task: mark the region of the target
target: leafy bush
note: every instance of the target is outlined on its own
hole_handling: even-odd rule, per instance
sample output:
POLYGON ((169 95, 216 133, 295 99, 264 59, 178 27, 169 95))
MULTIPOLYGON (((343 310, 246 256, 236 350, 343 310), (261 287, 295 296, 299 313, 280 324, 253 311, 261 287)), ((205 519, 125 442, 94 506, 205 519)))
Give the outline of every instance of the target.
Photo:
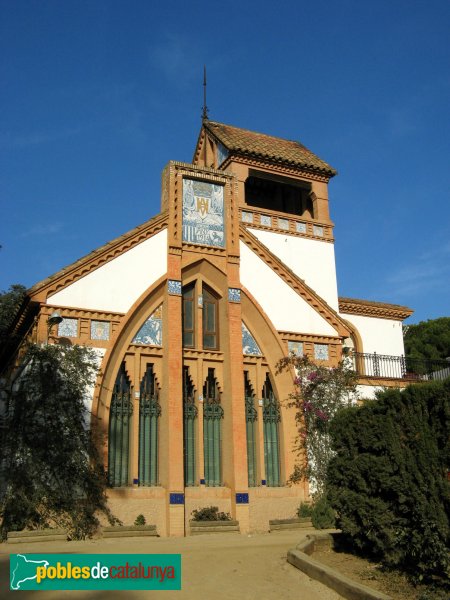
POLYGON ((338 524, 344 533, 349 536, 356 548, 391 567, 400 568, 419 581, 445 577, 449 567, 450 529, 450 497, 447 476, 450 465, 450 379, 410 386, 403 391, 396 389, 382 392, 376 400, 359 407, 349 408, 337 415, 330 428, 335 455, 330 462, 327 481, 328 496, 339 517, 338 524))
POLYGON ((335 527, 335 512, 328 501, 326 496, 321 496, 313 506, 312 511, 311 519, 313 526, 317 529, 327 529, 335 527))
POLYGON ((143 514, 139 514, 136 518, 134 522, 134 525, 137 526, 142 526, 146 525, 146 520, 143 514))
POLYGON ((311 517, 313 509, 311 504, 310 503, 302 502, 299 507, 297 511, 297 516, 300 518, 304 518, 311 517))
POLYGON ((192 512, 192 521, 230 521, 231 517, 229 513, 219 512, 218 507, 214 506, 210 506, 192 512))

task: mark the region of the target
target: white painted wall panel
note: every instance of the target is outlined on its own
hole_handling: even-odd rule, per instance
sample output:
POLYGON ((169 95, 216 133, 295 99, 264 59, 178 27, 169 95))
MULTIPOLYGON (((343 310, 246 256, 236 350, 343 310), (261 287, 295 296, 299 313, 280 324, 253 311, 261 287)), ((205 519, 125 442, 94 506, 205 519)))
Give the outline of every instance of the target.
POLYGON ((48 298, 48 303, 64 306, 125 313, 147 288, 167 272, 167 230, 163 230, 155 235, 102 266, 48 298))
POLYGON ((355 315, 350 315, 341 313, 341 316, 355 325, 362 338, 364 352, 398 356, 404 355, 404 348, 402 328, 402 322, 392 320, 355 315))
POLYGON ((334 245, 330 243, 294 236, 256 229, 249 229, 253 234, 276 255, 297 275, 301 278, 336 311, 338 311, 338 299, 334 245))
POLYGON ((335 329, 284 281, 260 258, 242 242, 240 242, 241 254, 240 275, 242 283, 256 299, 268 316, 276 329, 310 334, 329 335, 337 335, 335 329))

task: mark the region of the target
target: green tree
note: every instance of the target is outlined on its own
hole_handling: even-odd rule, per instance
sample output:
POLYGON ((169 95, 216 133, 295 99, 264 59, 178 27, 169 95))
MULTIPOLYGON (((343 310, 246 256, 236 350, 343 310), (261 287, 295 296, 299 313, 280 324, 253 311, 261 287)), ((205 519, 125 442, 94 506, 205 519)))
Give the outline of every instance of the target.
POLYGON ((404 331, 404 336, 405 352, 408 357, 420 359, 443 360, 450 356, 450 317, 443 317, 432 320, 424 321, 417 324, 405 326, 404 331))
POLYGON ((408 386, 404 391, 393 389, 381 393, 376 400, 340 412, 333 421, 330 430, 335 454, 330 462, 327 477, 328 497, 339 518, 338 523, 344 534, 350 538, 353 546, 392 567, 400 568, 418 579, 448 576, 450 540, 450 488, 447 476, 450 466, 450 379, 408 386))
POLYGON ((294 369, 296 376, 294 380, 295 390, 289 395, 288 406, 296 408, 296 422, 298 431, 297 444, 297 452, 299 459, 294 472, 290 477, 290 482, 296 482, 306 477, 310 482, 316 500, 324 495, 327 470, 329 462, 333 454, 329 432, 330 424, 335 416, 342 407, 350 405, 354 400, 356 392, 356 373, 350 369, 345 360, 339 363, 338 367, 332 368, 312 362, 307 356, 299 356, 291 355, 281 360, 278 364, 278 370, 294 369))
POLYGON ((96 354, 90 349, 80 346, 64 347, 57 345, 38 346, 31 345, 24 357, 18 374, 2 391, 5 406, 4 423, 5 427, 1 451, 3 462, 3 493, 0 502, 1 530, 3 538, 9 530, 42 528, 55 525, 68 531, 71 538, 76 539, 91 535, 99 525, 96 513, 103 512, 111 523, 115 521, 107 508, 105 491, 106 479, 98 449, 99 445, 90 428, 90 415, 85 404, 87 388, 93 385, 97 371, 96 354))
POLYGON ((7 334, 9 327, 18 311, 23 300, 26 294, 26 288, 20 284, 12 284, 7 292, 0 292, 0 340, 3 340, 7 334))

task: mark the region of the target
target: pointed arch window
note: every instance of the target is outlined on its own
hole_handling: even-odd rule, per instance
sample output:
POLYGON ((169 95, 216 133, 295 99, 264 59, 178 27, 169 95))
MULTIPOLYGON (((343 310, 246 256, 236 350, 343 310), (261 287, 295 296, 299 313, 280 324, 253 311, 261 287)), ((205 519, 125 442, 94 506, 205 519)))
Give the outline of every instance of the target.
POLYGON ((207 288, 203 286, 203 349, 218 349, 218 298, 207 288))
POLYGON ((132 400, 132 388, 125 368, 125 364, 122 363, 115 382, 110 409, 108 447, 108 482, 110 486, 116 487, 128 485, 129 443, 132 415, 133 411, 132 400))
POLYGON ((257 411, 254 405, 254 393, 248 376, 248 372, 244 371, 244 376, 245 402, 246 429, 247 445, 248 484, 250 488, 257 485, 257 456, 256 439, 257 433, 256 429, 257 411))
POLYGON ((185 486, 192 486, 196 485, 196 426, 198 411, 195 405, 194 392, 194 386, 190 376, 188 367, 183 367, 183 406, 184 428, 184 472, 185 486))
POLYGON ((281 419, 280 414, 279 404, 275 396, 269 376, 267 373, 262 393, 263 401, 263 425, 264 451, 266 478, 267 486, 280 486, 279 443, 279 424, 281 419))
POLYGON ((224 413, 223 409, 220 404, 220 396, 214 370, 213 368, 208 368, 208 375, 203 388, 204 403, 203 408, 204 460, 205 484, 208 486, 218 486, 222 485, 221 455, 221 423, 224 413))
POLYGON ((139 485, 144 486, 154 486, 158 485, 158 423, 161 412, 155 375, 153 371, 153 364, 148 364, 140 385, 139 412, 139 485))

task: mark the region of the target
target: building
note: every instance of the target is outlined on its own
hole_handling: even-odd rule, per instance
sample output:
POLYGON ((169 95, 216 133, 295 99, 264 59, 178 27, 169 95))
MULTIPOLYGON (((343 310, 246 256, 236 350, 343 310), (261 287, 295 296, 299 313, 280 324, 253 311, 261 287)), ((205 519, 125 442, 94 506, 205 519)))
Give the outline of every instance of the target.
POLYGON ((307 482, 292 486, 284 485, 294 468, 295 413, 284 402, 293 388, 292 373, 276 373, 277 362, 290 351, 307 354, 331 367, 341 359, 343 347, 352 347, 355 364, 361 372, 361 394, 371 397, 377 385, 404 385, 402 321, 413 312, 402 306, 339 297, 336 277, 333 224, 330 218, 327 185, 335 170, 299 143, 256 133, 204 119, 191 164, 170 162, 163 171, 160 214, 32 287, 17 322, 17 331, 30 332, 40 342, 48 340, 48 319, 56 310, 64 320, 50 331, 50 342, 85 344, 96 348, 101 362, 97 387, 92 396, 92 420, 106 435, 104 458, 111 488, 108 493, 112 511, 128 525, 141 513, 156 526, 160 535, 184 536, 193 509, 214 505, 239 520, 241 532, 268 530, 270 519, 291 517, 309 493, 307 482), (400 369, 400 375, 385 372, 386 359, 400 369))

